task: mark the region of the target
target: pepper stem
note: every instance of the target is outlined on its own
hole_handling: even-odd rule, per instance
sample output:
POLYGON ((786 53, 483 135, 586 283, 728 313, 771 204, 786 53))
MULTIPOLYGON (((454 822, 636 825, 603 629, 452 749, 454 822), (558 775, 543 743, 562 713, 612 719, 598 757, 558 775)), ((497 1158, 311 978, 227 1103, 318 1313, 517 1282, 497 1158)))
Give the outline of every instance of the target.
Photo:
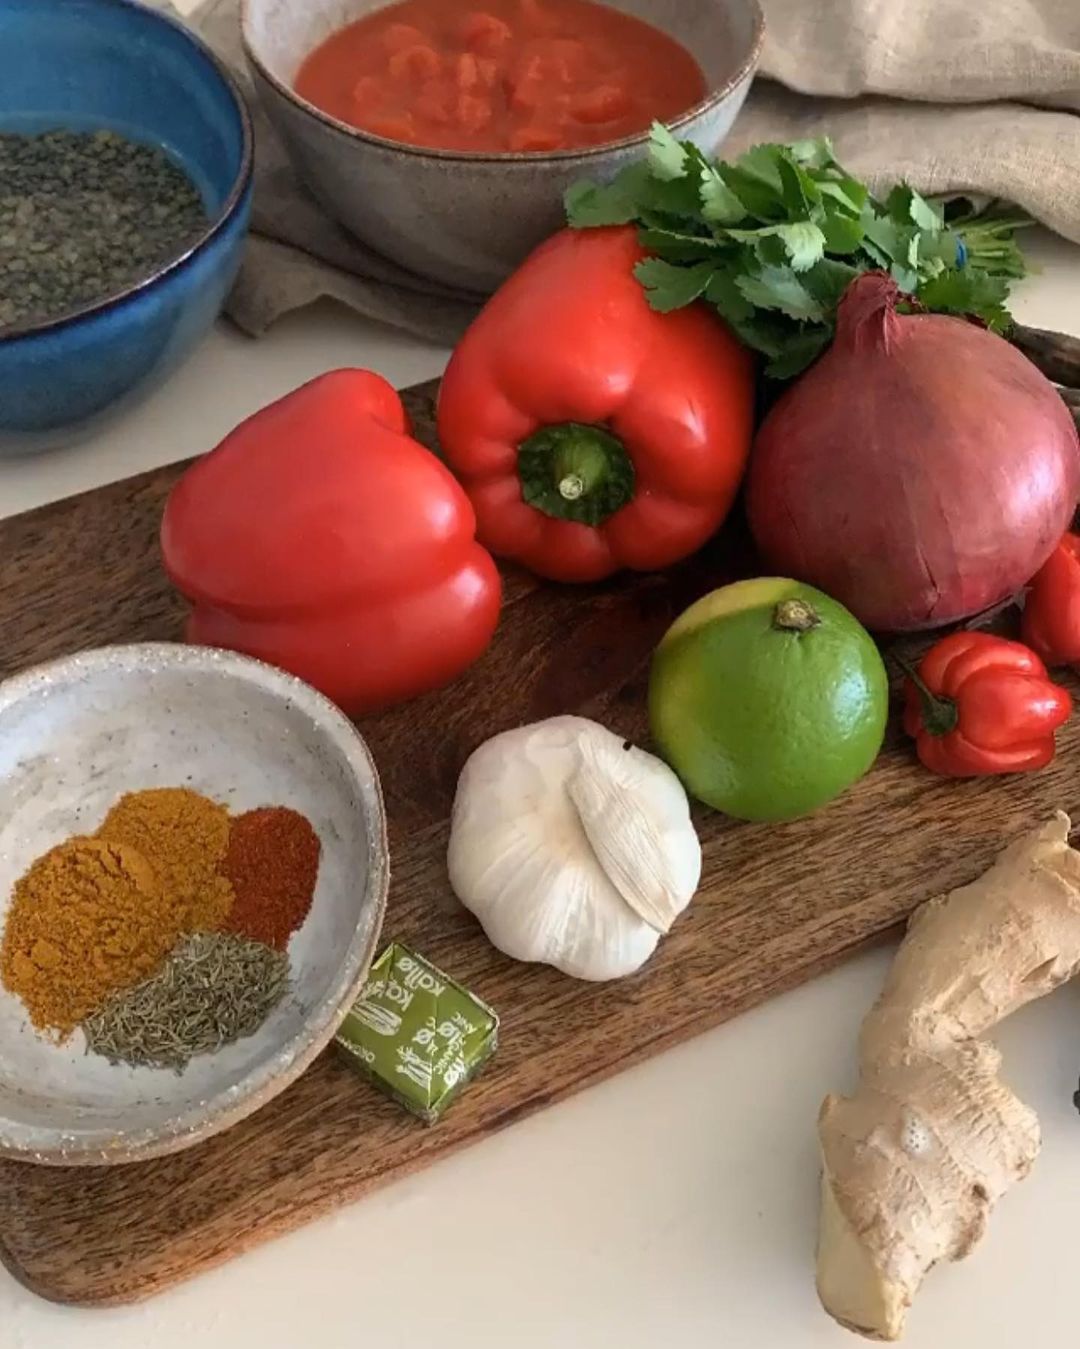
POLYGON ((798 632, 806 632, 819 625, 821 621, 820 616, 810 603, 800 598, 791 598, 779 602, 774 609, 772 619, 773 627, 780 630, 798 632))
POLYGON ((518 468, 523 500, 548 516, 589 526, 597 526, 633 499, 635 484, 635 468, 621 441, 605 429, 594 425, 569 422, 543 427, 521 443, 518 449, 518 468))
POLYGON ((924 682, 917 670, 906 658, 894 653, 894 660, 919 693, 920 697, 923 724, 926 731, 936 737, 944 736, 956 729, 959 719, 957 704, 954 699, 933 693, 924 682))

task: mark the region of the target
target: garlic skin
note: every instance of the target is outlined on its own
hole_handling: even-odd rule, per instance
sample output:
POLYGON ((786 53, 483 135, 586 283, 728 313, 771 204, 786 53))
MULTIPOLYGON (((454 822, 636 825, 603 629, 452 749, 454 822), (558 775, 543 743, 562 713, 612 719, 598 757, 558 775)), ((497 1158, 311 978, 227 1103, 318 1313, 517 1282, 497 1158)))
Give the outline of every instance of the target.
POLYGON ((588 719, 563 715, 497 735, 476 750, 462 769, 454 805, 448 856, 450 883, 461 902, 479 919, 491 943, 516 960, 547 963, 573 978, 604 982, 639 970, 692 898, 700 880, 701 853, 684 788, 667 765, 588 719))

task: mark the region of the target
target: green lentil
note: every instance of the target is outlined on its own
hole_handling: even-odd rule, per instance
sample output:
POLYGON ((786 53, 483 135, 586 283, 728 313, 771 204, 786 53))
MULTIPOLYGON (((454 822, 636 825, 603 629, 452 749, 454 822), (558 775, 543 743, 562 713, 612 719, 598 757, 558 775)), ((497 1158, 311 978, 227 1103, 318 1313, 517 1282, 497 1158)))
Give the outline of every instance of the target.
POLYGON ((76 132, 57 130, 35 135, 0 133, 0 330, 52 319, 125 290, 186 250, 208 223, 207 213, 199 191, 186 173, 160 148, 137 143, 113 131, 76 132))

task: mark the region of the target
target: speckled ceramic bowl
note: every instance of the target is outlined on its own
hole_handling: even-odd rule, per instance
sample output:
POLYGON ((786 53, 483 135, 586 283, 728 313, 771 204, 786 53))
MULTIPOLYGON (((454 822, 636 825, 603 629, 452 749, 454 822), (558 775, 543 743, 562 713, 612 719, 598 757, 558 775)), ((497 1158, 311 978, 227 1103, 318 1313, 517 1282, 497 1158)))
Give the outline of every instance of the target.
POLYGON ((330 1041, 367 975, 382 924, 389 877, 384 813, 377 773, 366 745, 350 722, 321 695, 289 675, 232 653, 166 643, 102 648, 31 670, 0 685, 0 929, 5 919, 13 884, 36 857, 74 833, 95 830, 114 801, 127 790, 186 784, 240 811, 264 804, 288 805, 308 815, 323 845, 312 913, 290 944, 291 990, 255 1035, 192 1062, 184 1073, 114 1065, 86 1051, 81 1030, 59 1047, 34 1034, 22 1002, 0 986, 0 1155, 41 1163, 97 1165, 135 1161, 184 1149, 240 1121, 290 1085, 330 1041))
MULTIPOLYGON (((368 246, 421 276, 482 294, 494 290, 537 244, 563 224, 562 199, 566 188, 581 177, 607 179, 643 152, 645 134, 579 151, 538 154, 484 154, 426 150, 380 138, 340 122, 297 95, 291 86, 303 58, 331 32, 384 4, 386 0, 243 0, 243 32, 246 52, 260 99, 286 146, 298 174, 327 210, 368 246)), ((743 103, 758 63, 764 24, 757 0, 605 0, 615 8, 647 20, 677 38, 697 59, 708 81, 708 97, 670 124, 677 134, 711 152, 725 139, 743 103)))

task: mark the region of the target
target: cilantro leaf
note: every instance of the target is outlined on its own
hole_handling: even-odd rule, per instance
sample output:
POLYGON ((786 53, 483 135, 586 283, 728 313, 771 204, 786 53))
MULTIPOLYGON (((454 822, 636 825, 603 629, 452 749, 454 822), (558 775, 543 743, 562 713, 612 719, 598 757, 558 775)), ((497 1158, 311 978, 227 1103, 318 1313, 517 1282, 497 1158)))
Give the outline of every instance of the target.
POLYGON ((886 270, 894 263, 906 258, 911 232, 888 215, 876 216, 869 207, 863 212, 862 221, 864 229, 864 249, 886 270))
POLYGON ((650 133, 648 154, 650 167, 655 176, 663 181, 672 181, 680 178, 684 175, 687 165, 687 151, 666 126, 654 120, 650 133))
POLYGON ((597 184, 583 179, 570 185, 565 194, 564 201, 568 222, 572 227, 581 228, 628 224, 637 218, 641 197, 648 189, 651 175, 647 164, 639 163, 625 167, 610 184, 597 184))
POLYGON ((765 369, 766 376, 778 380, 788 380, 803 372, 821 353, 832 339, 832 328, 821 325, 810 328, 805 328, 786 340, 781 351, 769 361, 765 369))
POLYGON ((782 146, 762 145, 753 148, 732 164, 719 164, 718 169, 725 183, 742 203, 747 214, 767 222, 781 220, 785 213, 783 190, 776 161, 782 146))
POLYGON ((638 239, 643 248, 672 262, 694 262, 706 260, 725 249, 724 243, 710 235, 706 236, 684 233, 671 229, 654 225, 639 230, 638 239))
POLYGON ((988 323, 991 328, 1000 331, 1008 327, 1012 319, 1005 307, 1008 291, 1007 278, 993 276, 970 268, 947 270, 918 287, 917 297, 924 306, 937 312, 975 316, 988 323))
POLYGON ((911 189, 910 218, 923 231, 930 234, 935 234, 943 228, 943 219, 932 205, 917 192, 911 189))
POLYGON ((810 364, 831 339, 838 303, 853 279, 872 268, 888 271, 904 292, 930 310, 974 316, 998 329, 1009 325, 1006 304, 1010 282, 1027 270, 1014 236, 1030 219, 1003 204, 926 198, 907 184, 896 185, 881 201, 841 166, 828 140, 757 145, 731 163, 714 159, 658 122, 652 129, 647 157, 625 169, 610 184, 576 183, 566 193, 567 218, 575 228, 635 224, 648 257, 635 270, 653 308, 665 312, 702 300, 715 308, 745 344, 764 355, 772 378, 789 379, 810 364))
POLYGON ((794 162, 808 169, 820 170, 838 167, 834 155, 834 150, 830 139, 826 137, 802 140, 791 143, 787 148, 789 155, 794 162))
POLYGON ((813 179, 787 156, 778 156, 776 162, 777 171, 780 179, 784 202, 790 213, 797 218, 809 215, 812 206, 820 202, 820 193, 813 179))
MULTIPOLYGON (((746 242, 748 252, 764 265, 780 267, 786 266, 790 259, 787 246, 779 235, 779 227, 771 227, 757 232, 751 232, 746 242)), ((748 266, 747 270, 754 270, 748 266)))
POLYGON ((803 286, 815 299, 825 312, 834 312, 844 293, 856 276, 860 274, 860 269, 851 264, 828 258, 822 258, 812 268, 801 274, 800 279, 803 286))
POLYGON ((587 181, 574 182, 565 192, 564 202, 568 223, 575 228, 594 227, 629 224, 637 217, 637 206, 633 199, 620 192, 615 184, 608 186, 600 186, 587 181))
POLYGON ((822 307, 804 286, 792 268, 780 267, 763 267, 758 275, 744 275, 736 278, 736 284, 744 297, 760 308, 767 310, 776 310, 791 318, 799 320, 819 320, 825 315, 822 307))
POLYGON ((729 324, 745 345, 773 360, 779 359, 791 338, 793 325, 780 316, 763 311, 755 311, 749 319, 731 320, 729 324))
POLYGON ((791 224, 776 226, 776 233, 784 244, 790 258, 793 269, 797 272, 802 272, 811 267, 823 257, 825 249, 825 237, 821 227, 810 222, 796 222, 791 224))
POLYGON ((686 174, 678 178, 663 180, 653 177, 641 192, 640 197, 643 209, 675 217, 683 221, 692 222, 698 219, 701 211, 699 170, 694 165, 686 174))
POLYGON ((862 245, 865 233, 864 223, 857 216, 853 217, 828 205, 821 223, 821 228, 824 238, 824 245, 827 252, 845 255, 855 254, 862 245))
POLYGON ((885 202, 887 213, 896 223, 904 225, 915 224, 920 230, 935 233, 943 227, 943 219, 929 202, 907 184, 901 184, 893 188, 885 202))
POLYGON ((834 208, 854 217, 859 217, 868 203, 869 193, 867 187, 849 176, 844 175, 834 179, 830 178, 818 182, 819 194, 833 203, 834 208))
POLYGON ((705 288, 704 295, 707 300, 716 307, 722 317, 732 324, 748 321, 754 315, 754 306, 742 293, 736 284, 737 272, 733 269, 715 271, 705 288))
POLYGON ((957 236, 950 229, 945 229, 931 236, 923 235, 919 242, 919 251, 920 271, 929 266, 934 272, 939 271, 943 268, 932 264, 939 263, 949 269, 957 266, 961 253, 957 236))
POLYGON ((668 312, 685 307, 702 296, 716 268, 714 263, 706 262, 687 267, 676 266, 657 258, 648 258, 637 264, 633 273, 645 289, 650 306, 660 312, 668 312))
POLYGON ((739 223, 746 217, 746 212, 739 198, 728 186, 717 170, 711 166, 704 166, 699 191, 702 217, 705 221, 722 225, 731 225, 739 223))
POLYGON ((735 166, 745 177, 754 179, 781 197, 783 188, 778 165, 786 153, 784 145, 765 143, 751 148, 738 159, 735 166))
POLYGON ((739 230, 731 229, 726 232, 729 238, 752 244, 758 243, 758 250, 762 260, 778 266, 789 260, 795 271, 802 271, 811 266, 823 256, 825 245, 825 238, 821 228, 811 222, 802 221, 788 224, 779 224, 756 230, 739 230), (766 248, 769 239, 777 239, 782 247, 780 254, 766 248))
POLYGON ((828 343, 832 335, 832 325, 806 325, 795 323, 779 314, 756 310, 751 319, 729 324, 744 344, 768 358, 764 369, 766 375, 776 378, 788 378, 805 368, 828 343))
POLYGON ((903 292, 912 292, 919 281, 917 273, 919 233, 915 226, 897 223, 889 216, 875 216, 864 210, 862 220, 865 230, 862 247, 880 268, 889 271, 903 292))

